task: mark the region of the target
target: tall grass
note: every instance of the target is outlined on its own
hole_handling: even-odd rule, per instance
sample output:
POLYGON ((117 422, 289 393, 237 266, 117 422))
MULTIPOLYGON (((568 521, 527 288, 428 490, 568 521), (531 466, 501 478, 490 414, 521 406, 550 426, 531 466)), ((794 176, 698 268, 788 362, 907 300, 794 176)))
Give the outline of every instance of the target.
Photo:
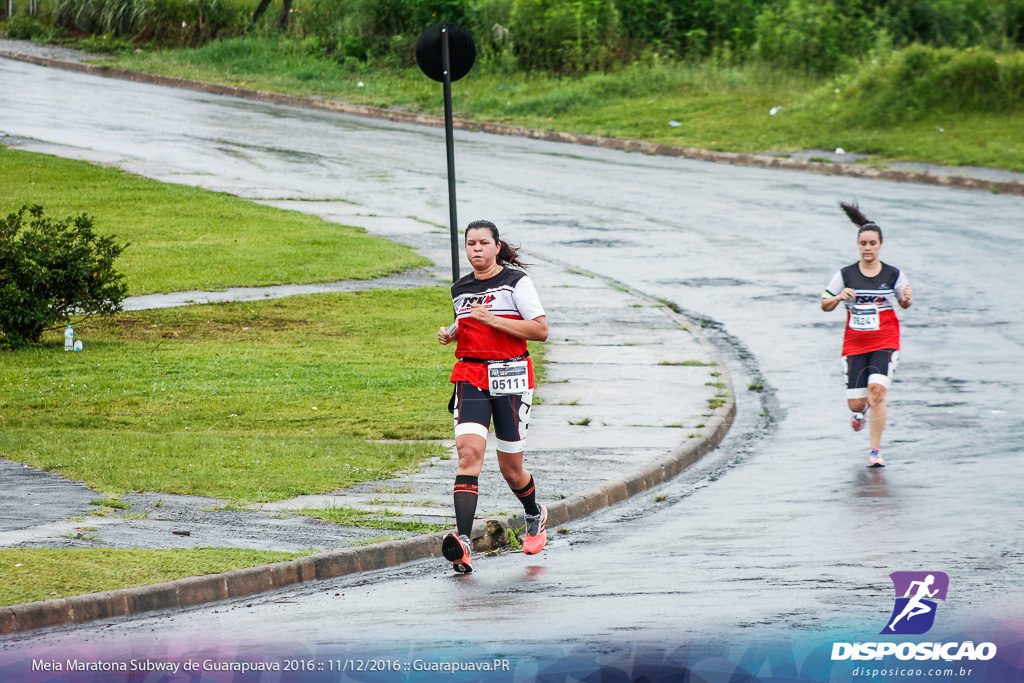
MULTIPOLYGON (((425 27, 439 21, 459 22, 475 37, 480 60, 508 73, 513 71, 579 75, 637 62, 715 59, 717 63, 738 64, 756 61, 815 74, 835 74, 882 50, 918 44, 954 48, 983 47, 1000 52, 1024 48, 1024 0, 304 0, 292 15, 289 31, 315 55, 339 62, 394 68, 414 66, 415 39, 425 27)), ((134 41, 189 46, 226 36, 268 32, 276 20, 269 11, 261 28, 248 26, 256 2, 239 0, 58 0, 57 24, 91 33, 111 34, 134 41)), ((32 33, 28 26, 17 24, 13 30, 32 33)))
POLYGON ((984 47, 1001 50, 1024 46, 1024 0, 470 0, 310 0, 308 11, 300 14, 293 28, 302 37, 315 37, 324 55, 340 60, 374 61, 381 66, 412 66, 414 38, 429 24, 444 20, 463 24, 474 36, 482 59, 508 69, 576 74, 609 69, 616 65, 655 59, 715 59, 736 63, 754 60, 820 74, 834 73, 869 55, 880 45, 902 48, 916 42, 939 47, 984 47))
POLYGON ((824 94, 839 119, 847 125, 883 126, 918 120, 925 116, 980 112, 1009 113, 1024 107, 1024 52, 1001 54, 979 47, 963 49, 912 46, 869 64, 852 74, 835 81, 841 97, 824 94))
POLYGON ((54 22, 58 27, 72 28, 91 34, 110 34, 140 42, 151 42, 181 46, 198 45, 220 36, 240 34, 250 12, 243 4, 224 0, 58 0, 54 15, 54 22))

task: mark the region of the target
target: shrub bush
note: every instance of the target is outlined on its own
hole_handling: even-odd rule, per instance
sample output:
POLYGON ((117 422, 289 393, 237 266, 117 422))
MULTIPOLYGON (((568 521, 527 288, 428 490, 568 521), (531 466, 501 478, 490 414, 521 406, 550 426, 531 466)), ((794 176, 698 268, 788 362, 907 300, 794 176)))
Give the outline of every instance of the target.
POLYGON ((836 104, 844 110, 843 119, 852 124, 885 125, 917 120, 928 114, 981 111, 994 112, 1008 112, 1024 108, 1024 52, 1001 54, 979 47, 962 50, 915 45, 892 53, 888 58, 864 67, 851 78, 844 89, 846 96, 836 104))
MULTIPOLYGON (((654 58, 702 60, 711 57, 728 64, 753 60, 819 74, 835 73, 852 67, 883 42, 900 49, 917 43, 937 47, 982 47, 1006 52, 1024 47, 1024 0, 302 0, 291 20, 291 38, 314 38, 318 52, 339 62, 388 67, 413 67, 415 39, 424 28, 441 20, 461 24, 475 37, 480 60, 505 72, 513 70, 581 74, 654 58)), ((233 35, 274 32, 276 10, 265 12, 263 25, 249 27, 249 18, 259 0, 58 0, 57 25, 144 42, 190 46, 233 35)))
POLYGON ((110 314, 119 310, 128 290, 122 275, 114 270, 114 261, 128 245, 119 245, 110 237, 95 235, 92 218, 85 214, 56 220, 46 217, 42 206, 34 205, 0 218, 0 344, 9 347, 22 346, 30 342, 38 342, 43 331, 68 321, 72 315, 110 314))
POLYGON ((915 43, 957 47, 980 46, 1007 51, 1024 44, 1024 0, 719 0, 309 0, 309 11, 298 16, 294 28, 302 35, 318 35, 327 52, 341 61, 350 58, 411 67, 413 55, 410 48, 420 31, 441 20, 462 24, 475 38, 481 59, 509 69, 581 74, 646 59, 651 56, 698 59, 727 55, 734 61, 761 60, 773 65, 822 74, 842 71, 870 53, 880 41, 902 48, 915 43))
POLYGON ((33 17, 26 15, 16 15, 8 21, 4 32, 8 38, 15 40, 30 40, 46 38, 50 35, 52 29, 48 27, 41 21, 33 17))
POLYGON ((119 38, 128 38, 137 42, 153 41, 163 45, 192 46, 201 44, 219 36, 239 34, 245 27, 250 11, 227 0, 58 0, 54 23, 65 28, 75 28, 90 34, 111 34, 119 38))

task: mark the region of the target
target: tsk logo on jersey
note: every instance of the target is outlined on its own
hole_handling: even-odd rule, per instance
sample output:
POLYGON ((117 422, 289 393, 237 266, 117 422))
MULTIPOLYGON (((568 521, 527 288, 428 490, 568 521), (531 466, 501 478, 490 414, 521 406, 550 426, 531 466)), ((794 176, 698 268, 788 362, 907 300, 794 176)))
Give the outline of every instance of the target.
POLYGON ((926 572, 891 572, 890 577, 893 583, 896 595, 894 608, 886 626, 880 633, 887 634, 917 635, 926 633, 933 626, 937 607, 935 600, 945 600, 950 580, 945 573, 936 571, 926 572))
POLYGON ((488 294, 483 296, 468 296, 460 298, 460 311, 469 309, 474 303, 486 306, 496 300, 496 297, 492 294, 488 294))

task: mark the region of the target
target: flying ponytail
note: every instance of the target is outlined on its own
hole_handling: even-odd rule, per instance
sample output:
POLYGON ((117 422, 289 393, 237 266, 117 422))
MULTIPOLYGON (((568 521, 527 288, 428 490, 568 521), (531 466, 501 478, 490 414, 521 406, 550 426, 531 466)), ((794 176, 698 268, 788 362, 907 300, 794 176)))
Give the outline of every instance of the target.
POLYGON ((883 241, 881 228, 862 213, 856 203, 852 203, 839 202, 839 205, 854 224, 859 226, 858 237, 862 233, 868 231, 874 231, 878 233, 879 242, 883 241))

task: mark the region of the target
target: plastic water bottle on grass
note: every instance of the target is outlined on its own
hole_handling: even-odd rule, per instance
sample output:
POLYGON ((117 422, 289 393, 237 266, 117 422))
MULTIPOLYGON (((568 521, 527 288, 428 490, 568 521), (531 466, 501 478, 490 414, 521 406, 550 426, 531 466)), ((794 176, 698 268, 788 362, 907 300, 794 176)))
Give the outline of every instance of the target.
POLYGON ((74 351, 74 332, 72 326, 68 324, 65 331, 64 336, 64 351, 74 351))

